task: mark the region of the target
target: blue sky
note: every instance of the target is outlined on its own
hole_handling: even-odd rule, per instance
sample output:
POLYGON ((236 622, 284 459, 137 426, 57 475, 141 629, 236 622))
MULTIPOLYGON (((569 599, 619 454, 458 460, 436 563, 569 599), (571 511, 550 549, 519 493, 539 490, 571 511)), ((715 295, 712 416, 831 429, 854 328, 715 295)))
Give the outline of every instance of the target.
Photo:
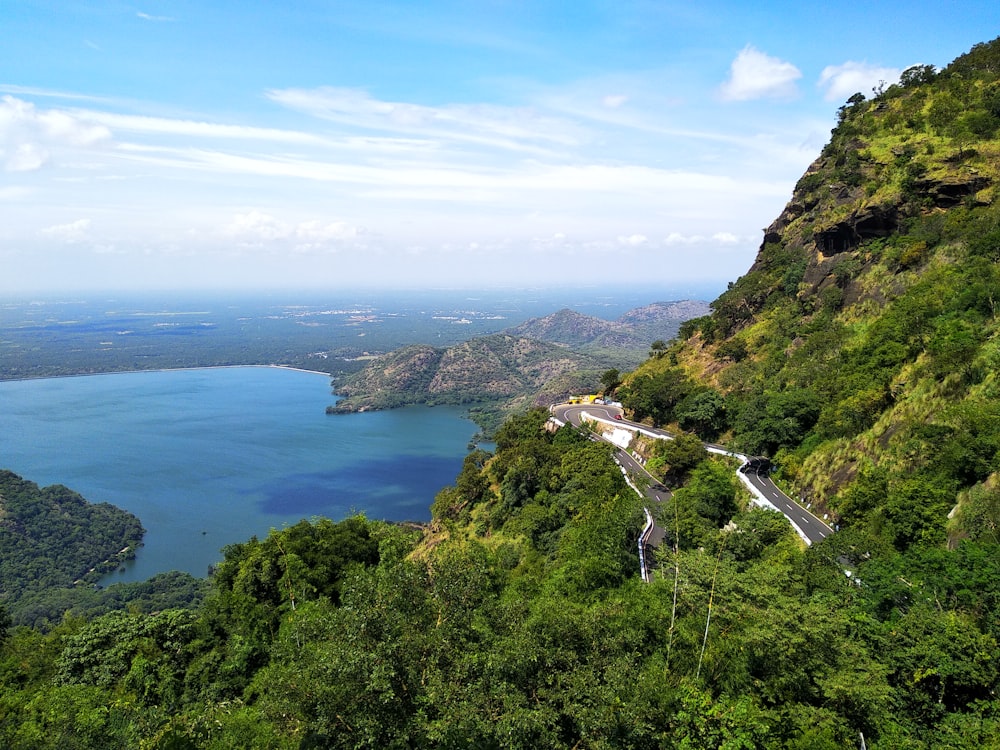
POLYGON ((915 64, 945 65, 974 44, 1000 36, 1000 2, 722 2, 591 1, 361 2, 121 2, 8 0, 0 12, 0 292, 86 289, 544 285, 611 282, 722 287, 751 265, 765 227, 778 215, 798 177, 822 149, 842 102, 915 64))

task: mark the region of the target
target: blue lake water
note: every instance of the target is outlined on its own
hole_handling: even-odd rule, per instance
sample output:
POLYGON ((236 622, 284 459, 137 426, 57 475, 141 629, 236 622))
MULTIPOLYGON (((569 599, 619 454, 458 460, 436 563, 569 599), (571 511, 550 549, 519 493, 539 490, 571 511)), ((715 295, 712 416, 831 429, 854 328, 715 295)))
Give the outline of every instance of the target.
POLYGON ((93 502, 107 501, 137 514, 146 529, 145 545, 125 571, 110 575, 105 582, 143 580, 160 571, 181 570, 203 577, 210 565, 221 559, 220 548, 318 515, 338 520, 356 512, 386 520, 428 520, 435 493, 455 480, 476 427, 458 407, 413 408, 348 415, 327 415, 324 408, 333 403, 328 376, 273 368, 228 368, 116 374, 0 383, 0 465, 40 485, 64 484, 93 502))

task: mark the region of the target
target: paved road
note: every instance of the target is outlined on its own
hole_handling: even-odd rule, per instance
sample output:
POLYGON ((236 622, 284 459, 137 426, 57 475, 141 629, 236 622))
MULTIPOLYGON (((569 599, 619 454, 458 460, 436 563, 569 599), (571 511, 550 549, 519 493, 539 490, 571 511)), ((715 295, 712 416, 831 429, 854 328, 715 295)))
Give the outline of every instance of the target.
MULTIPOLYGON (((766 474, 762 475, 752 468, 741 473, 741 480, 756 497, 785 515, 802 538, 809 544, 820 540, 834 532, 829 526, 802 506, 783 493, 766 474)), ((585 416, 620 426, 622 430, 640 430, 649 435, 668 439, 672 437, 670 433, 624 419, 622 409, 608 405, 588 404, 577 405, 561 404, 551 407, 553 416, 562 422, 579 426, 585 416)), ((622 463, 631 471, 646 471, 627 451, 621 450, 616 454, 622 463)), ((730 454, 738 457, 746 463, 746 457, 729 451, 722 446, 706 444, 706 449, 712 452, 730 454)), ((647 495, 659 500, 669 497, 669 493, 651 491, 647 495)), ((661 541, 664 533, 659 529, 658 537, 661 541)))
POLYGON ((809 543, 818 542, 833 532, 832 528, 801 505, 780 491, 774 483, 765 475, 758 474, 758 470, 748 469, 742 473, 748 482, 758 489, 763 497, 790 520, 797 530, 809 543))

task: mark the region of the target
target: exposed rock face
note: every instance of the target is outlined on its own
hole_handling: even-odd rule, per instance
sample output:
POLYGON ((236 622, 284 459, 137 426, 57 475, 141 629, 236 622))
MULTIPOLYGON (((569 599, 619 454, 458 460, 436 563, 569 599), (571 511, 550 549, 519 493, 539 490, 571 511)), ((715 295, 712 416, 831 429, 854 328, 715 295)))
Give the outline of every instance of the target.
POLYGON ((757 278, 753 293, 743 297, 744 314, 731 317, 736 326, 727 330, 731 333, 750 322, 771 294, 788 282, 789 275, 778 277, 774 268, 797 258, 803 263, 797 295, 804 299, 837 285, 842 291, 841 304, 852 304, 867 298, 884 301, 884 290, 859 286, 852 280, 864 272, 872 260, 864 249, 873 240, 898 236, 910 219, 961 205, 987 205, 990 198, 982 198, 994 184, 994 178, 968 161, 978 153, 970 149, 941 155, 917 152, 912 146, 891 151, 893 162, 877 161, 868 151, 869 143, 856 138, 824 150, 798 182, 791 198, 779 216, 766 228, 760 250, 746 277, 757 278), (771 287, 762 286, 762 279, 771 279, 771 287))
POLYGON ((917 182, 917 187, 923 194, 927 195, 936 207, 943 208, 950 208, 990 186, 992 180, 983 176, 976 176, 965 179, 953 177, 943 180, 930 180, 917 182))

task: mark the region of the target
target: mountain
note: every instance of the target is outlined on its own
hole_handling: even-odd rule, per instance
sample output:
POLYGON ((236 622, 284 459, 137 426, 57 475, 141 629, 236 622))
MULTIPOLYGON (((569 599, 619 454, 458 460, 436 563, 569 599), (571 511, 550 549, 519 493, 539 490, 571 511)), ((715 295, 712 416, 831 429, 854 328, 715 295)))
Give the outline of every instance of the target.
MULTIPOLYGON (((589 357, 552 343, 500 333, 477 338, 443 349, 420 345, 405 347, 374 360, 361 371, 336 383, 336 392, 344 398, 327 410, 331 413, 355 412, 414 404, 457 404, 483 402, 496 403, 529 396, 560 377, 595 367, 589 357)), ((592 389, 598 381, 595 373, 591 372, 588 383, 592 389)))
MULTIPOLYGON (((679 302, 660 302, 630 311, 614 322, 564 309, 544 317, 532 319, 500 333, 476 338, 447 348, 415 345, 395 350, 372 361, 361 371, 342 378, 334 391, 343 398, 327 412, 344 413, 390 408, 411 404, 502 404, 503 414, 528 406, 552 403, 570 394, 598 390, 600 370, 635 365, 644 357, 653 341, 672 338, 682 321, 708 310, 707 303, 687 300, 679 302)), ((473 413, 478 422, 495 426, 499 423, 492 407, 473 413)))
MULTIPOLYGON (((679 324, 686 320, 702 316, 709 312, 709 304, 700 300, 680 300, 682 301, 657 302, 634 309, 624 314, 618 319, 619 323, 635 327, 665 324, 679 324)), ((660 338, 672 338, 672 336, 660 336, 660 338)))
POLYGON ((604 320, 565 308, 547 316, 530 319, 519 325, 505 330, 510 335, 531 338, 571 347, 580 347, 590 344, 599 339, 616 336, 632 344, 636 344, 631 330, 623 324, 604 320))
POLYGON ((576 312, 565 308, 545 317, 531 319, 504 332, 511 335, 527 337, 575 348, 581 351, 597 351, 611 349, 623 350, 645 354, 652 342, 658 340, 666 341, 675 337, 682 321, 705 315, 709 310, 708 303, 692 300, 658 302, 626 312, 614 322, 576 312))
POLYGON ((996 308, 1000 297, 1000 39, 977 46, 940 72, 928 65, 907 69, 899 84, 877 91, 871 100, 857 93, 842 107, 829 143, 799 181, 781 215, 767 228, 754 265, 711 304, 711 314, 681 325, 681 341, 663 357, 652 358, 627 379, 621 393, 637 413, 714 433, 746 451, 771 456, 789 487, 846 526, 872 533, 899 547, 943 541, 947 525, 952 540, 997 533, 1000 511, 996 489, 1000 464, 1000 328, 996 308))

